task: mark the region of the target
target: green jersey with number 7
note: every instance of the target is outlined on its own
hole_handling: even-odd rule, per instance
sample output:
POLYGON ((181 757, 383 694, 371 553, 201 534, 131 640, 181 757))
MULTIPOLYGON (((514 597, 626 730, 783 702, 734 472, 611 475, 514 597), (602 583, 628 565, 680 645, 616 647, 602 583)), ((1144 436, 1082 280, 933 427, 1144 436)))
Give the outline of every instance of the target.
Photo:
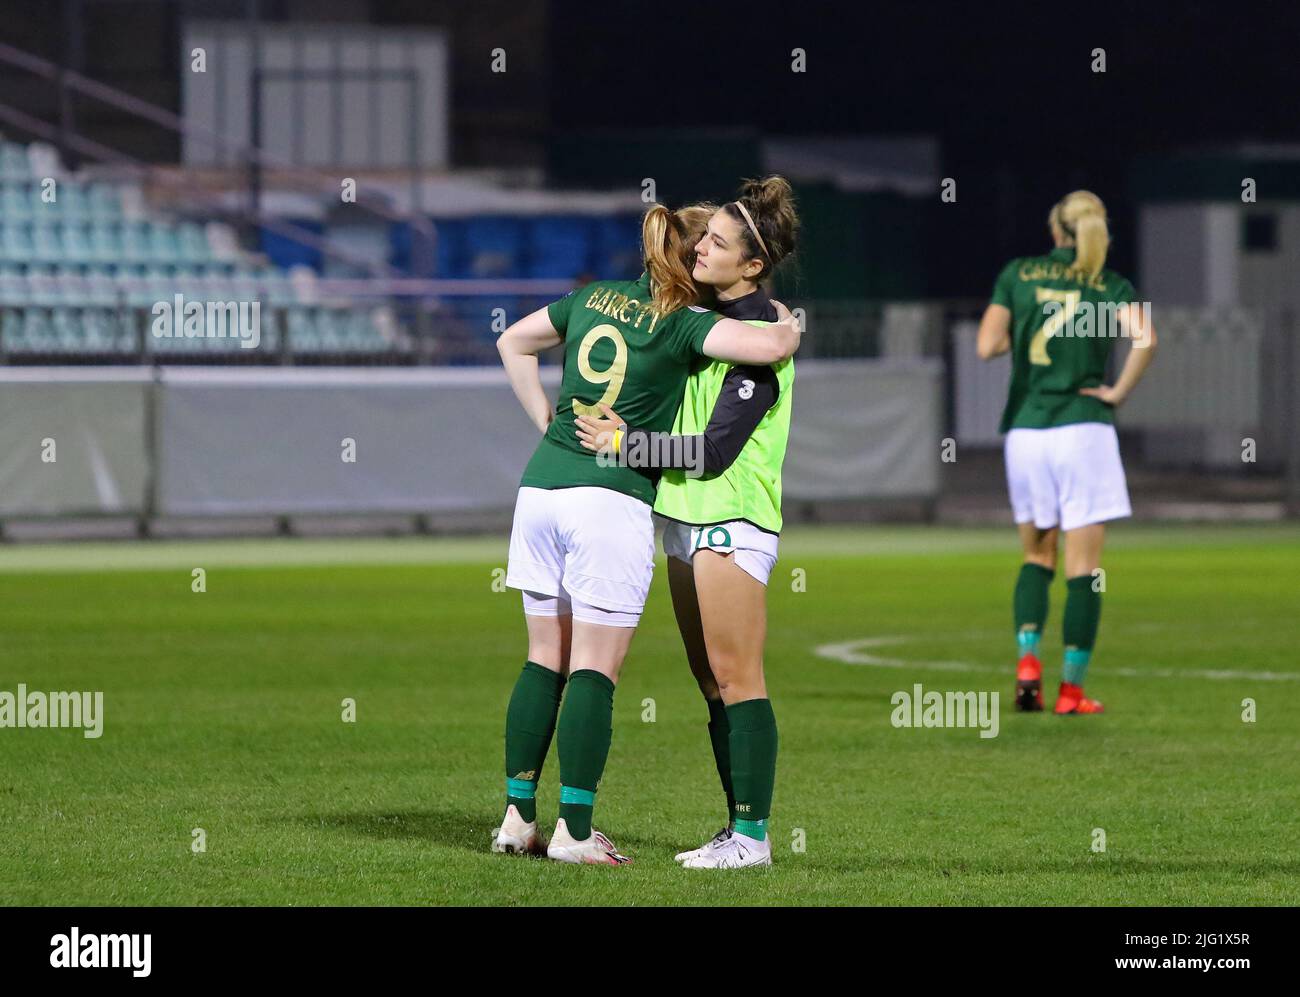
POLYGON ((653 505, 658 478, 609 460, 598 461, 595 453, 582 447, 574 426, 578 414, 600 415, 599 403, 610 406, 629 424, 648 431, 670 432, 683 396, 685 381, 703 354, 703 342, 721 315, 690 305, 662 315, 654 308, 648 273, 635 281, 599 281, 583 287, 547 307, 552 326, 564 338, 564 367, 555 415, 524 472, 520 487, 554 488, 593 486, 617 490, 653 505))
POLYGON ((1098 398, 1078 394, 1080 388, 1101 386, 1118 327, 1114 308, 1132 302, 1136 296, 1132 283, 1112 270, 1103 268, 1096 277, 1074 276, 1069 269, 1075 258, 1075 248, 1063 246, 1043 256, 1016 258, 1004 267, 996 282, 990 303, 1003 305, 1011 311, 1012 373, 1010 388, 999 431, 1004 433, 1013 428, 1044 428, 1086 422, 1113 423, 1112 408, 1098 398))

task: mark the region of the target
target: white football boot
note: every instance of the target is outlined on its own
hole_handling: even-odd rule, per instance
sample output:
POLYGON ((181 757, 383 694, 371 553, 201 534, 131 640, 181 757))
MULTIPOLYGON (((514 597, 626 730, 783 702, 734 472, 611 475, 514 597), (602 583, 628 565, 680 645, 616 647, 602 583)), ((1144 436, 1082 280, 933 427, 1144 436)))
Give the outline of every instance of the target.
POLYGON ((673 857, 675 861, 681 863, 713 850, 728 840, 733 833, 730 827, 724 827, 714 835, 711 839, 701 846, 695 849, 679 853, 673 857))
POLYGON ((577 864, 595 864, 618 865, 629 864, 631 859, 618 853, 614 845, 604 834, 593 828, 591 836, 585 840, 579 841, 570 834, 565 820, 560 818, 546 852, 548 858, 562 862, 577 864))
POLYGON ((499 828, 495 829, 491 848, 492 852, 510 854, 530 854, 539 852, 536 822, 525 822, 514 805, 509 805, 499 828))
POLYGON ((735 869, 756 866, 771 866, 771 846, 767 840, 759 841, 733 832, 728 839, 709 850, 682 863, 682 868, 701 869, 735 869))

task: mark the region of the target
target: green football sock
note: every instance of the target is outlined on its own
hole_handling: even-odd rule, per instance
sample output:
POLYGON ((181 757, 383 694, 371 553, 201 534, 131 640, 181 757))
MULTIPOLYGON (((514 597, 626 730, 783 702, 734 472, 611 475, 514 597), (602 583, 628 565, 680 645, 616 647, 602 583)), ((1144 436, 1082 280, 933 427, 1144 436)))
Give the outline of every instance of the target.
POLYGON ((1063 626, 1064 657, 1063 680, 1083 687, 1099 625, 1101 606, 1101 594, 1093 589, 1093 577, 1089 574, 1068 579, 1063 626))
POLYGON ((505 755, 507 806, 514 805, 523 819, 530 822, 536 819, 535 792, 554 732, 565 680, 562 675, 528 660, 517 679, 507 710, 505 741, 505 755))
POLYGON ((559 816, 565 820, 570 834, 579 841, 590 837, 595 795, 605 766, 612 737, 612 701, 615 685, 608 677, 591 668, 571 672, 567 693, 558 723, 558 741, 561 781, 559 816))
POLYGON ((733 790, 729 741, 729 725, 727 717, 727 709, 721 698, 706 700, 710 717, 708 728, 717 770, 726 797, 727 811, 727 825, 731 826, 735 816, 735 798, 733 790))
POLYGON ((734 831, 757 840, 765 840, 774 787, 778 740, 775 718, 769 699, 756 699, 728 705, 726 711, 729 728, 729 744, 734 800, 734 831))
POLYGON ((1021 568, 1014 591, 1013 610, 1019 655, 1037 654, 1042 632, 1048 613, 1050 584, 1055 572, 1038 564, 1024 563, 1021 568))

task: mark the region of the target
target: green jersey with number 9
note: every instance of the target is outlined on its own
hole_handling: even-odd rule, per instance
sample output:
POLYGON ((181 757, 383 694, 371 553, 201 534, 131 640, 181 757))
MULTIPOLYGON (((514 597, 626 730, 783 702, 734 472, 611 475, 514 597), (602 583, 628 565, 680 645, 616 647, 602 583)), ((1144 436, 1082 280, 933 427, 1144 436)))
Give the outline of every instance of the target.
POLYGON ((669 433, 683 396, 685 381, 703 354, 703 342, 721 315, 708 310, 688 306, 662 316, 653 307, 649 276, 644 273, 638 281, 601 281, 587 285, 547 307, 551 323, 564 339, 564 367, 555 416, 524 472, 520 486, 550 489, 578 486, 597 486, 615 490, 654 504, 657 478, 611 461, 597 462, 596 454, 583 448, 576 434, 575 420, 578 413, 600 417, 599 403, 612 407, 627 424, 651 431, 669 433))
POLYGON ((1067 271, 1075 256, 1074 247, 1061 247, 1044 256, 1015 258, 1000 272, 990 301, 1011 310, 1012 374, 1009 393, 999 431, 1004 433, 1013 428, 1044 428, 1084 422, 1114 423, 1111 407, 1099 399, 1078 394, 1080 388, 1102 385, 1117 329, 1113 307, 1133 302, 1136 294, 1130 281, 1105 267, 1095 278, 1074 277, 1067 271))

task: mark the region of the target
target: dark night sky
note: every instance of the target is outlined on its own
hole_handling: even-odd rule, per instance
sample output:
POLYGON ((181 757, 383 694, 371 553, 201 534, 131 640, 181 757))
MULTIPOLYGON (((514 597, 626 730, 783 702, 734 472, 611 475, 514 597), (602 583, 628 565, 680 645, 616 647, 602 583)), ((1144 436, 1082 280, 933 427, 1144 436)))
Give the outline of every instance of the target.
POLYGON ((1122 268, 1132 264, 1132 213, 1125 189, 1134 157, 1243 141, 1300 142, 1300 3, 1197 2, 1179 3, 708 3, 646 14, 640 6, 557 2, 552 6, 552 121, 558 133, 608 119, 611 126, 634 119, 648 126, 748 127, 765 134, 931 134, 941 140, 943 175, 957 178, 962 205, 945 219, 948 240, 965 243, 994 227, 1000 252, 1028 252, 1045 239, 1044 218, 1052 202, 1073 187, 1091 187, 1108 199, 1117 236, 1113 261, 1122 268), (808 73, 790 73, 790 50, 797 45, 808 51, 808 73), (1094 75, 1090 65, 1094 47, 1106 49, 1107 72, 1094 75))
POLYGON ((1243 4, 1225 2, 1032 4, 915 2, 886 4, 750 3, 696 5, 679 15, 641 14, 638 6, 561 1, 553 4, 552 89, 557 123, 635 111, 649 125, 743 123, 774 132, 938 132, 956 143, 982 145, 990 155, 1103 156, 1113 141, 1130 152, 1238 137, 1300 140, 1300 4, 1290 2, 1243 4), (790 73, 790 49, 797 45, 808 50, 808 73, 790 73), (1090 72, 1092 48, 1106 48, 1107 73, 1090 72))

